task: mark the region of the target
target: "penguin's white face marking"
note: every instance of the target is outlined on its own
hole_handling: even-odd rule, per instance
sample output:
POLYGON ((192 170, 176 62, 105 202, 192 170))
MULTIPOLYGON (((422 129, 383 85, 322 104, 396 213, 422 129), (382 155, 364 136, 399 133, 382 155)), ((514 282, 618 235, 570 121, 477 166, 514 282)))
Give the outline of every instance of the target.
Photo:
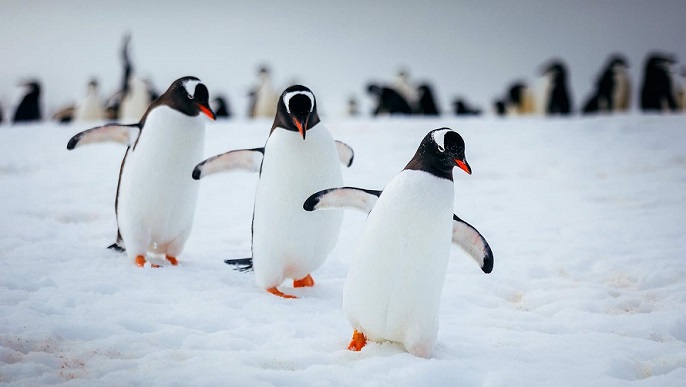
POLYGON ((293 91, 295 92, 290 92, 285 94, 283 97, 283 101, 285 106, 288 113, 291 114, 290 107, 290 99, 297 95, 301 94, 307 96, 310 100, 310 113, 313 111, 315 102, 313 94, 307 91, 293 91))
POLYGON ((201 81, 197 80, 189 80, 185 82, 184 81, 183 85, 187 92, 188 98, 190 99, 194 99, 194 95, 197 85, 201 83, 201 81))
POLYGON ((444 152, 445 150, 445 146, 444 142, 446 133, 450 132, 452 130, 448 129, 443 129, 445 130, 439 130, 432 133, 432 135, 433 141, 437 144, 439 152, 444 152))

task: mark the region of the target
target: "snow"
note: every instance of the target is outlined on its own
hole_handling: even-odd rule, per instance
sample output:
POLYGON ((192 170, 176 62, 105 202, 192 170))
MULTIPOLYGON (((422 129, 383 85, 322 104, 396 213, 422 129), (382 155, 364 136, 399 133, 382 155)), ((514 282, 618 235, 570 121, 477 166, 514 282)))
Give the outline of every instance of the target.
MULTIPOLYGON (((494 272, 486 276, 463 251, 453 247, 441 302, 439 335, 432 359, 415 358, 396 344, 368 344, 359 354, 346 350, 352 331, 341 310, 342 286, 365 216, 357 211, 345 211, 341 237, 326 263, 312 275, 318 285, 307 289, 283 288, 301 299, 284 301, 257 288, 252 274, 233 271, 221 261, 250 254, 250 224, 257 174, 242 171, 203 178, 194 229, 178 266, 139 270, 123 255, 105 249, 116 237, 113 201, 123 146, 115 144, 90 145, 70 152, 65 149, 69 137, 89 126, 47 124, 0 127, 0 385, 227 385, 238 386, 343 385, 620 386, 625 385, 678 386, 686 379, 686 239, 684 191, 686 184, 686 116, 625 116, 559 119, 537 117, 502 120, 494 118, 384 119, 325 122, 336 138, 350 144, 356 152, 354 165, 344 171, 345 184, 378 190, 401 170, 427 131, 447 125, 462 134, 473 175, 455 172, 455 213, 483 233, 494 251, 494 272)), ((232 149, 264 145, 271 121, 221 121, 208 126, 205 158, 232 149)))

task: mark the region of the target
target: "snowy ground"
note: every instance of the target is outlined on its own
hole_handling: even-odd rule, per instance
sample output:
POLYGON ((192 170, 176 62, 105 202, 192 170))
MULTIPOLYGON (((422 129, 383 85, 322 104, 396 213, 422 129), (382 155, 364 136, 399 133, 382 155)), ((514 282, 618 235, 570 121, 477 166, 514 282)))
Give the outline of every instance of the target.
MULTIPOLYGON (((352 331, 340 308, 343 280, 365 215, 347 211, 339 244, 323 267, 313 274, 318 286, 311 289, 286 289, 302 299, 285 301, 256 288, 251 275, 230 270, 221 260, 249 255, 252 201, 257 176, 243 172, 213 176, 203 180, 194 231, 177 268, 138 269, 122 255, 104 249, 116 235, 113 202, 119 163, 125 148, 115 145, 93 145, 68 153, 66 140, 86 126, 44 125, 0 128, 0 384, 147 385, 381 385, 548 386, 683 385, 686 375, 686 116, 635 116, 563 119, 472 119, 344 121, 327 123, 335 136, 356 148, 355 164, 343 174, 347 184, 379 189, 406 164, 426 131, 447 125, 464 135, 473 176, 455 172, 456 195, 455 212, 480 230, 494 248, 495 271, 487 276, 460 249, 453 248, 443 294, 438 343, 431 360, 412 357, 396 344, 370 344, 358 354, 345 350, 352 331)), ((217 123, 209 125, 206 157, 231 149, 263 145, 270 121, 217 123)))

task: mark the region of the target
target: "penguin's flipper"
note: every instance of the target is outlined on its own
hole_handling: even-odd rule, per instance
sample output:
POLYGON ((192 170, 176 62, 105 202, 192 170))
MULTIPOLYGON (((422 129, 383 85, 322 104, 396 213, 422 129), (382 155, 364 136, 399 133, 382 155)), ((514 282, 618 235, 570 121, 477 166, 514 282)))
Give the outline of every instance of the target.
POLYGON ((231 151, 218 155, 212 157, 198 164, 194 169, 192 173, 193 179, 198 180, 212 174, 227 171, 239 169, 254 172, 259 172, 264 154, 264 148, 243 149, 231 151))
POLYGON ((453 221, 452 242, 458 245, 468 253, 479 265, 484 273, 491 273, 494 263, 492 251, 488 243, 482 235, 472 226, 455 215, 453 215, 453 221))
POLYGON ((67 149, 72 150, 80 146, 91 143, 110 142, 116 142, 131 147, 136 141, 141 131, 139 124, 121 125, 123 124, 108 124, 103 126, 92 128, 79 133, 72 137, 67 144, 67 149))
POLYGON ((353 208, 368 213, 372 210, 382 191, 376 190, 371 190, 353 187, 342 187, 327 189, 317 192, 312 195, 304 202, 303 207, 306 211, 312 211, 321 209, 342 208, 353 208))
POLYGON ((354 152, 352 148, 347 144, 337 140, 335 142, 340 162, 346 166, 346 167, 350 167, 352 165, 354 157, 354 152))
POLYGON ((235 266, 234 270, 237 270, 241 272, 252 271, 253 271, 253 262, 252 258, 243 258, 241 259, 230 259, 224 260, 224 263, 228 265, 235 266))

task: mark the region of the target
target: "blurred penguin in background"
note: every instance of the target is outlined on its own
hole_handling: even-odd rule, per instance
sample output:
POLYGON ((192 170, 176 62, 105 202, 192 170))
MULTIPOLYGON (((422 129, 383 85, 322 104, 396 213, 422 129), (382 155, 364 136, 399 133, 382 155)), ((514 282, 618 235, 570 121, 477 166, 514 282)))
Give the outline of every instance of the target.
POLYGON ((223 96, 218 96, 211 101, 211 107, 215 114, 216 118, 231 118, 231 111, 227 101, 223 96))
POLYGON ((146 83, 141 79, 135 76, 132 76, 129 83, 127 92, 123 96, 119 111, 119 120, 123 122, 137 122, 142 118, 151 102, 150 96, 150 92, 146 83))
POLYGON ((250 100, 248 116, 251 118, 271 118, 275 117, 279 96, 275 91, 272 85, 270 77, 270 70, 265 66, 259 67, 258 76, 258 85, 250 91, 250 100))
POLYGON ((676 61, 672 56, 660 54, 651 54, 647 59, 645 64, 643 82, 641 89, 640 100, 641 109, 645 112, 652 112, 675 111, 678 109, 672 84, 671 67, 676 61))
POLYGON ((493 109, 494 111, 497 116, 502 117, 506 116, 507 112, 506 104, 504 100, 500 99, 499 99, 495 101, 494 100, 493 109))
POLYGON ((594 92, 585 104, 582 110, 583 114, 589 114, 601 112, 624 112, 628 110, 630 105, 630 91, 631 87, 628 72, 628 62, 622 55, 616 54, 610 57, 604 69, 601 73, 596 82, 594 92))
POLYGON ((534 97, 528 86, 523 82, 516 82, 510 86, 507 94, 505 110, 508 115, 527 115, 534 114, 535 108, 534 97))
POLYGON ((453 102, 452 107, 453 105, 453 111, 455 115, 460 116, 477 116, 481 114, 481 110, 476 108, 471 107, 467 101, 462 98, 456 98, 453 102))
POLYGON ((346 108, 346 116, 351 117, 355 117, 359 116, 359 108, 357 100, 354 96, 351 96, 348 100, 346 108))
POLYGON ((545 114, 550 115, 568 115, 572 113, 572 105, 571 98, 568 87, 568 72, 566 66, 561 60, 553 60, 544 66, 543 74, 547 80, 547 85, 544 98, 546 102, 545 107, 545 114))
POLYGON ((375 84, 369 84, 367 90, 367 91, 376 101, 377 105, 372 114, 373 116, 386 115, 411 115, 413 111, 405 98, 392 88, 380 86, 375 84))
POLYGON ((99 121, 105 120, 105 109, 100 98, 98 90, 98 80, 92 79, 89 83, 86 97, 76 110, 76 121, 80 122, 99 121))
POLYGON ((13 119, 13 123, 41 121, 42 117, 40 103, 41 87, 38 81, 34 80, 20 85, 28 89, 14 113, 13 119))
POLYGON ((397 75, 391 86, 407 103, 410 107, 412 112, 417 111, 420 97, 419 89, 412 85, 409 79, 409 73, 405 70, 400 70, 397 75))
POLYGON ((440 115, 440 111, 437 105, 431 85, 427 84, 422 84, 417 88, 419 99, 416 113, 420 115, 429 115, 436 116, 440 115))
POLYGON ((682 112, 686 112, 686 66, 682 67, 680 72, 681 78, 681 85, 677 94, 679 108, 682 112))

